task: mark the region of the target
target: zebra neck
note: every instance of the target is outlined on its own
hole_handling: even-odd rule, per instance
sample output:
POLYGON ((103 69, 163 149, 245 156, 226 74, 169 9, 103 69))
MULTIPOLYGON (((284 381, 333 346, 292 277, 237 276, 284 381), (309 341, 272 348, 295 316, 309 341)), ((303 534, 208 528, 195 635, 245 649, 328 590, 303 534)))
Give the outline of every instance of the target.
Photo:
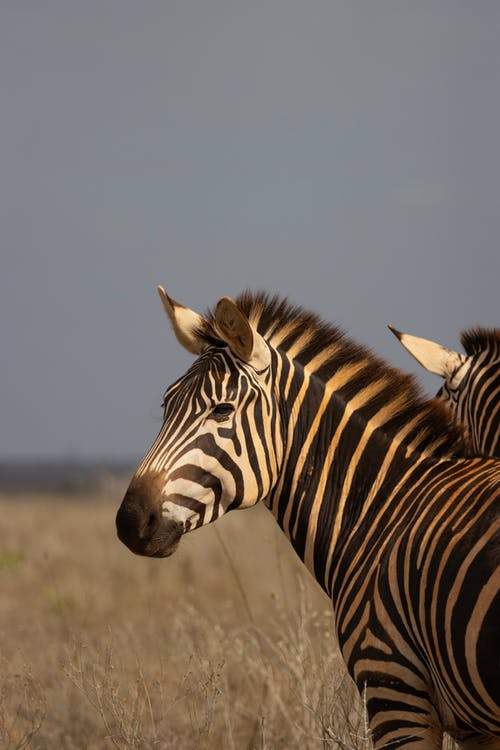
POLYGON ((283 410, 283 415, 288 421, 282 468, 277 486, 267 503, 298 555, 329 595, 329 566, 344 537, 372 511, 374 506, 383 504, 402 478, 421 458, 411 452, 403 441, 382 433, 379 419, 368 420, 358 412, 361 401, 369 396, 367 392, 346 402, 338 394, 303 373, 303 380, 296 385, 295 391, 287 401, 288 408, 283 410))

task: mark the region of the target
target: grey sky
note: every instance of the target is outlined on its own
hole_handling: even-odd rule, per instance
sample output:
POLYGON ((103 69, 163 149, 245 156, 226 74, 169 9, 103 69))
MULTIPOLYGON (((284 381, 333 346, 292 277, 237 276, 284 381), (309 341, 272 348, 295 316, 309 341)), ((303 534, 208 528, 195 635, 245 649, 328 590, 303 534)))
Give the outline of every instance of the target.
MULTIPOLYGON (((175 2, 7 0, 0 5, 0 205, 2 261, 0 311, 2 365, 0 457, 140 457, 158 431, 163 390, 190 362, 173 339, 154 287, 161 282, 176 299, 201 311, 225 294, 235 295, 246 286, 280 292, 343 326, 395 364, 419 372, 384 326, 388 323, 456 347, 460 328, 476 324, 499 325, 500 235, 500 3, 397 0, 390 2, 179 0, 175 2)), ((431 393, 438 389, 437 379, 421 376, 431 393)))

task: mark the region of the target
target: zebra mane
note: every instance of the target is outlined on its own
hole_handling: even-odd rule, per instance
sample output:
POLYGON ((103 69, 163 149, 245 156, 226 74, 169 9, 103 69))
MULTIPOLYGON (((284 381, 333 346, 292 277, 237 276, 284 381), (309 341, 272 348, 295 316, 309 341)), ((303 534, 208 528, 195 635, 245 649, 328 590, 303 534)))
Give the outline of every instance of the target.
MULTIPOLYGON (((372 413, 376 405, 380 408, 393 401, 394 413, 390 420, 390 431, 395 433, 412 420, 415 426, 408 441, 417 438, 418 452, 437 457, 465 456, 469 454, 470 448, 465 432, 456 421, 446 406, 436 399, 430 399, 423 395, 413 376, 402 372, 375 355, 369 348, 352 340, 338 327, 322 320, 319 315, 292 304, 287 299, 277 295, 271 296, 265 292, 252 292, 247 290, 238 296, 235 302, 259 333, 274 347, 284 352, 291 352, 294 360, 325 383, 344 364, 360 363, 359 373, 348 383, 342 386, 342 394, 348 399, 361 389, 374 382, 383 381, 385 385, 369 404, 372 413)), ((199 333, 209 345, 223 345, 215 332, 215 310, 208 310, 204 327, 199 333)), ((359 413, 364 413, 361 406, 359 413)))
POLYGON ((500 329, 496 328, 490 328, 477 327, 465 330, 461 333, 460 338, 461 343, 467 355, 472 356, 486 350, 497 351, 500 355, 500 329))

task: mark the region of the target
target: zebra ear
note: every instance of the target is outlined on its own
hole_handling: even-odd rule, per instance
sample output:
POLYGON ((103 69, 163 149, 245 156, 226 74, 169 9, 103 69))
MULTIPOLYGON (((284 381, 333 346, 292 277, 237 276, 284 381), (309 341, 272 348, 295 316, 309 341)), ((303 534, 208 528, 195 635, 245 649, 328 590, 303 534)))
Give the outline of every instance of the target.
POLYGON ((215 315, 215 325, 220 336, 228 345, 232 352, 252 366, 255 370, 264 370, 270 363, 270 351, 262 336, 251 326, 249 320, 230 297, 224 297, 217 303, 215 315))
POLYGON ((204 351, 205 345, 200 337, 198 333, 203 324, 204 320, 202 316, 178 303, 167 295, 163 287, 158 286, 157 289, 164 308, 169 319, 176 337, 180 344, 192 354, 199 355, 204 351))
POLYGON ((393 332, 400 342, 415 359, 426 369, 431 372, 444 378, 450 378, 459 366, 465 361, 466 357, 456 352, 445 348, 439 344, 431 341, 401 332, 389 325, 389 329, 393 332))

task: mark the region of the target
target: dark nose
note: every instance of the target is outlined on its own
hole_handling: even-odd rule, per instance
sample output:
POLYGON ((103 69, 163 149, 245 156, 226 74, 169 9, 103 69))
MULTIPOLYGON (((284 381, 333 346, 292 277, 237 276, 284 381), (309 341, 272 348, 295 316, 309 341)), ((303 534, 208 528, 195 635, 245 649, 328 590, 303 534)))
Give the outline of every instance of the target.
POLYGON ((134 552, 138 554, 144 554, 149 544, 161 523, 162 519, 159 503, 153 501, 148 490, 142 483, 132 482, 124 497, 116 516, 117 535, 122 542, 134 552))

